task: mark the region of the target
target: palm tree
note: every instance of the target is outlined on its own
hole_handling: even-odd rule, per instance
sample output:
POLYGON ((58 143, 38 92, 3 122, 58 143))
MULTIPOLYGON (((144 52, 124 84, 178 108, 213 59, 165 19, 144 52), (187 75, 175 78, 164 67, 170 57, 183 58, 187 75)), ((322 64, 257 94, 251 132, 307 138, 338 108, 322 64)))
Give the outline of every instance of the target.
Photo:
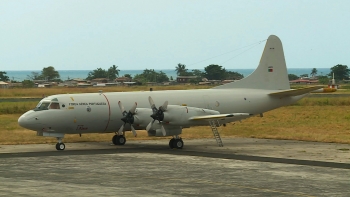
POLYGON ((119 67, 114 65, 112 66, 108 69, 108 79, 111 80, 111 79, 114 80, 118 75, 119 77, 119 71, 121 71, 117 68, 119 67))
POLYGON ((188 69, 186 69, 186 65, 179 63, 176 68, 175 71, 176 71, 178 76, 183 75, 181 74, 187 72, 188 69))
POLYGON ((317 69, 315 68, 313 68, 310 75, 313 77, 315 77, 317 74, 317 69))

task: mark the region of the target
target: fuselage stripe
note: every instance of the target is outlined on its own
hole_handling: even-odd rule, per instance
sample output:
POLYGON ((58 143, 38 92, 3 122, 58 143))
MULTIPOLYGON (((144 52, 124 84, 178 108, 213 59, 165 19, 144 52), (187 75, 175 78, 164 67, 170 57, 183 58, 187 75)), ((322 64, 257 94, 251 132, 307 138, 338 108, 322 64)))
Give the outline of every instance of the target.
POLYGON ((109 101, 105 94, 102 93, 103 96, 105 97, 108 104, 109 111, 109 115, 107 124, 104 131, 106 131, 109 125, 111 114, 111 110, 109 101))

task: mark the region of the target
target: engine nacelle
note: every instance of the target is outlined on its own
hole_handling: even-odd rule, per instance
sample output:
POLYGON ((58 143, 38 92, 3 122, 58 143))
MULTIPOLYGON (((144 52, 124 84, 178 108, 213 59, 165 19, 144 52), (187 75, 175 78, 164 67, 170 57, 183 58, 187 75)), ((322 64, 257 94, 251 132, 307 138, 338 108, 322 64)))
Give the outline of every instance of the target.
MULTIPOLYGON (((166 135, 164 136, 169 136, 180 135, 182 133, 182 129, 180 127, 178 128, 166 128, 166 135)), ((161 129, 157 129, 155 130, 149 130, 148 132, 148 136, 150 136, 163 137, 163 133, 162 133, 161 129)))
POLYGON ((183 126, 185 127, 189 125, 193 125, 193 121, 190 121, 189 118, 195 116, 216 115, 221 113, 219 112, 214 110, 199 108, 185 106, 169 105, 168 104, 167 109, 164 113, 163 125, 164 124, 168 124, 172 126, 174 125, 183 126))
MULTIPOLYGON (((152 128, 148 133, 149 136, 163 136, 161 129, 162 124, 165 128, 166 132, 166 136, 178 135, 182 133, 182 128, 198 125, 206 125, 209 123, 206 121, 197 121, 189 120, 189 118, 196 116, 215 115, 220 114, 218 111, 207 109, 198 108, 185 106, 173 105, 168 105, 166 111, 164 111, 164 118, 161 122, 161 124, 157 121, 154 122, 152 128)), ((135 112, 133 125, 137 129, 144 129, 154 119, 149 116, 154 112, 149 108, 136 108, 135 112)))
POLYGON ((150 116, 152 113, 152 109, 148 108, 136 108, 134 118, 134 122, 132 123, 138 127, 142 127, 145 128, 149 123, 149 122, 153 120, 150 116))

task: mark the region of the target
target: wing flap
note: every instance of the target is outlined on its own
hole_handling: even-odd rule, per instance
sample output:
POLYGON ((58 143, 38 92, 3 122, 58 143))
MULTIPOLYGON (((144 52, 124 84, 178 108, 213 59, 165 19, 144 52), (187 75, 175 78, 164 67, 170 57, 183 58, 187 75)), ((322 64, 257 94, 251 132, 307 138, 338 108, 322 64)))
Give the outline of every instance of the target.
POLYGON ((312 91, 317 90, 323 88, 323 86, 314 86, 305 88, 298 89, 294 89, 286 90, 272 93, 268 94, 272 96, 282 97, 293 96, 297 96, 312 92, 312 91))
POLYGON ((222 114, 212 115, 198 116, 190 117, 189 120, 206 120, 223 119, 235 117, 244 116, 249 116, 253 114, 245 113, 232 113, 230 114, 222 114))

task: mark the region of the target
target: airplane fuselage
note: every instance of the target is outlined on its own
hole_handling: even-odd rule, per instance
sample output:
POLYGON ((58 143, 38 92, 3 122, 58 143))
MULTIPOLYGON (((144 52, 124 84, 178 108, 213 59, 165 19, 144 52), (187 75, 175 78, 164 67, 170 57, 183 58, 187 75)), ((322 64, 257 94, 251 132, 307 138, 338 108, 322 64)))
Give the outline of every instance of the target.
MULTIPOLYGON (((268 96, 274 90, 248 89, 232 89, 228 90, 212 89, 204 89, 202 90, 180 90, 158 91, 130 92, 94 93, 76 94, 65 94, 49 96, 41 100, 40 103, 49 102, 57 102, 60 109, 34 110, 29 111, 21 116, 19 121, 27 128, 40 132, 48 132, 72 134, 79 133, 116 132, 124 122, 120 120, 123 116, 117 102, 121 101, 127 111, 137 102, 136 114, 140 117, 134 129, 144 129, 151 120, 152 111, 147 97, 152 97, 157 107, 161 106, 167 100, 170 106, 175 106, 177 117, 168 122, 169 126, 182 128, 201 125, 208 125, 208 121, 189 121, 188 116, 199 114, 213 114, 217 112, 221 114, 228 113, 240 113, 259 114, 286 105, 296 102, 305 95, 281 98, 268 96), (181 125, 177 125, 175 119, 181 119, 181 125)), ((221 123, 225 123, 240 120, 248 117, 237 117, 230 119, 220 120, 221 123)), ((126 124, 126 130, 131 129, 126 124)))

